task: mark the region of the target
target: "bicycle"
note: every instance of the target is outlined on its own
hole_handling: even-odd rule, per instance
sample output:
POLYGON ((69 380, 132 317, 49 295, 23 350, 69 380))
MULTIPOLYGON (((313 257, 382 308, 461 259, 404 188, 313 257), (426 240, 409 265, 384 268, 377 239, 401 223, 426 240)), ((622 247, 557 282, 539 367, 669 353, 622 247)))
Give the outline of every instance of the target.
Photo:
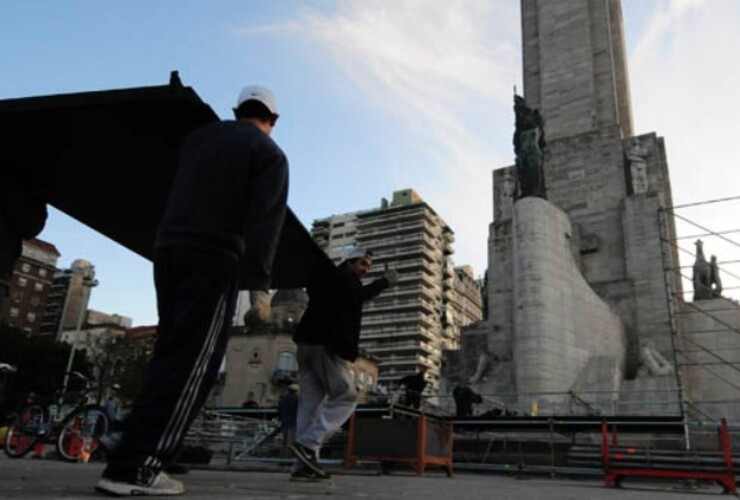
POLYGON ((87 461, 100 447, 100 438, 107 434, 110 424, 110 419, 104 407, 90 403, 98 388, 86 377, 78 372, 73 372, 72 375, 83 380, 86 387, 80 394, 74 407, 68 412, 63 411, 65 407, 54 400, 46 404, 36 401, 34 396, 30 397, 25 406, 19 411, 15 421, 8 429, 4 451, 9 458, 20 458, 26 455, 39 443, 53 442, 60 457, 66 461, 75 462, 80 460, 87 461))

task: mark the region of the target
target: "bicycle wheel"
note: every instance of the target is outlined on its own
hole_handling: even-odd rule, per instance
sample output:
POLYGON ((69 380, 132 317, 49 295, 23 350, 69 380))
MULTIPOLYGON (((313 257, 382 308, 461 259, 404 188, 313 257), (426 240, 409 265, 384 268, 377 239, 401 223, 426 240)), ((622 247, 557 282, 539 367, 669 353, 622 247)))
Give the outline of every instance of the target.
POLYGON ((100 446, 99 439, 108 432, 109 424, 109 418, 104 408, 96 405, 87 405, 66 417, 62 424, 57 437, 56 448, 60 456, 67 461, 87 460, 100 446))
POLYGON ((36 442, 42 438, 44 426, 47 420, 45 408, 38 404, 31 404, 22 408, 15 421, 8 430, 4 449, 6 456, 13 458, 20 458, 26 455, 33 447, 36 442))

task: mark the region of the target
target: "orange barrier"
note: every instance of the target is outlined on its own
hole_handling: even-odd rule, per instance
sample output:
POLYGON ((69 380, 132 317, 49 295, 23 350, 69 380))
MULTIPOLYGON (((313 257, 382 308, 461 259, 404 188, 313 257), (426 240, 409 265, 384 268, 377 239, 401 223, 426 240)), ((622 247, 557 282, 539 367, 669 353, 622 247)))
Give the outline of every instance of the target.
POLYGON ((391 463, 408 463, 418 475, 422 475, 428 465, 439 465, 445 470, 448 477, 452 475, 453 424, 421 414, 399 418, 356 418, 356 413, 351 417, 349 425, 349 437, 347 446, 345 468, 355 468, 359 460, 367 460, 380 461, 384 468, 391 463))
POLYGON ((610 445, 610 430, 606 420, 602 424, 602 461, 604 469, 606 486, 619 487, 622 479, 628 477, 663 478, 709 480, 717 481, 723 488, 725 493, 735 494, 736 490, 730 437, 726 420, 722 419, 718 434, 721 460, 716 459, 702 468, 702 463, 691 463, 692 456, 687 453, 684 457, 678 456, 661 456, 659 452, 634 448, 617 448, 617 429, 614 425, 611 429, 612 437, 610 445), (681 468, 678 463, 683 459, 684 464, 681 468), (651 457, 650 462, 643 457, 651 457))

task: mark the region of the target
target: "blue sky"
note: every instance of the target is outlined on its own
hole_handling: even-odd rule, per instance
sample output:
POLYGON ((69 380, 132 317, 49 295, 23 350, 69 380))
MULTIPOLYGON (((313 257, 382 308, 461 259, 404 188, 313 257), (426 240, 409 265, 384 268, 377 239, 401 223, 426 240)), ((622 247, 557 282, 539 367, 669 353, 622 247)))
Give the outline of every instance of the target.
MULTIPOLYGON (((4 0, 0 5, 0 99, 165 84, 171 70, 178 70, 184 84, 191 87, 223 118, 228 118, 241 86, 254 82, 274 89, 282 117, 273 135, 291 162, 290 205, 308 228, 313 219, 376 206, 395 190, 412 187, 450 224, 456 234, 456 264, 473 264, 477 275, 485 271, 488 227, 492 219, 492 170, 513 163, 511 94, 514 85, 522 89, 519 6, 518 0, 252 0, 216 1, 176 0, 109 2, 87 0, 4 0)), ((737 0, 623 0, 636 133, 656 132, 666 140, 675 204, 734 196, 740 192, 740 176, 734 172, 740 74, 738 67, 740 4, 737 0)), ((93 261, 100 284, 93 292, 90 308, 131 317, 135 325, 156 323, 156 307, 149 263, 53 209, 41 238, 54 243, 62 254, 59 265, 66 268, 77 257, 93 261)), ((714 231, 737 228, 732 204, 716 204, 684 214, 714 231)), ((737 244, 707 241, 704 250, 722 261, 736 259, 737 244)))

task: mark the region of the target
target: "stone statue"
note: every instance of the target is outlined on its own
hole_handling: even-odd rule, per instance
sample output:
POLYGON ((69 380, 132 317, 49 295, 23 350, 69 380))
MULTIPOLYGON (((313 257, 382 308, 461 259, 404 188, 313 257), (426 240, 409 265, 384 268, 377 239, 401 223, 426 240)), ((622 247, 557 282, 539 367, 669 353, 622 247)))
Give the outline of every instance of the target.
POLYGON ((515 122, 514 149, 516 156, 516 166, 519 188, 518 198, 529 196, 546 197, 543 168, 545 143, 544 128, 544 120, 538 110, 527 107, 524 98, 515 94, 514 99, 515 122))
POLYGON ((486 351, 479 354, 478 360, 476 366, 476 370, 474 374, 469 378, 468 383, 474 384, 485 380, 485 375, 487 371, 489 363, 489 355, 486 351))
POLYGON ((693 300, 705 300, 713 298, 713 294, 711 286, 711 267, 710 263, 706 261, 703 251, 703 243, 700 239, 695 242, 696 250, 696 259, 693 268, 693 272, 692 279, 694 291, 693 300))
POLYGON ((634 139, 626 154, 629 162, 632 185, 632 190, 634 194, 647 193, 649 186, 648 182, 646 156, 647 158, 647 149, 641 143, 639 139, 634 139))
POLYGON ((673 368, 669 361, 658 351, 652 340, 645 340, 641 342, 639 355, 640 365, 637 371, 637 377, 642 378, 648 376, 665 376, 673 373, 673 368))
POLYGON ((716 256, 712 254, 710 265, 710 273, 709 284, 711 291, 712 297, 721 297, 722 287, 721 279, 719 274, 719 270, 716 256))

